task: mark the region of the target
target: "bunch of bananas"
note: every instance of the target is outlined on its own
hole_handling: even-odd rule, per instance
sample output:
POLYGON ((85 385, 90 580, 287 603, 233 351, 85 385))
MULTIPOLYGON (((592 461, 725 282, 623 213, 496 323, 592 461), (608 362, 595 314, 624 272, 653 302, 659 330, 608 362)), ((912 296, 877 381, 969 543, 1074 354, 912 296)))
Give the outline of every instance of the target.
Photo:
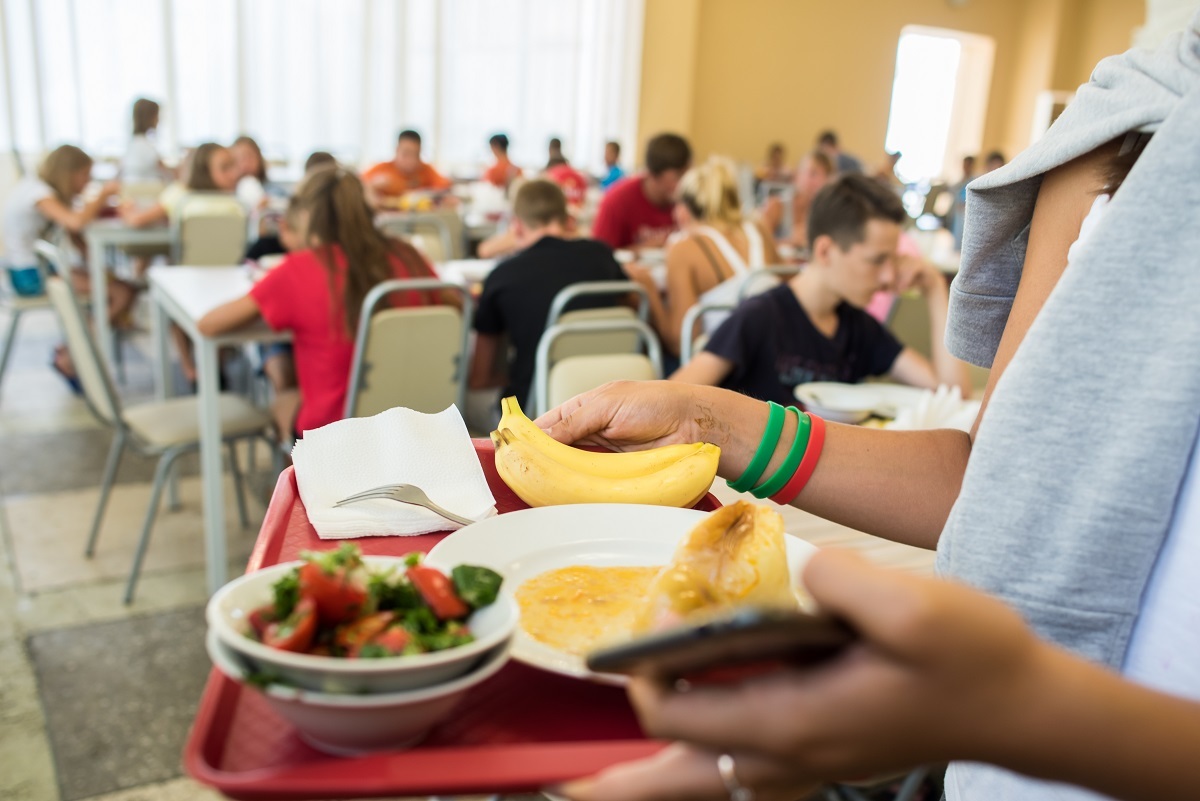
POLYGON ((502 479, 524 501, 534 507, 579 503, 627 503, 691 507, 707 494, 716 474, 720 453, 718 446, 705 443, 667 446, 644 451, 627 453, 595 453, 559 443, 539 428, 522 412, 515 397, 502 399, 502 416, 498 429, 492 432, 497 470, 502 479))

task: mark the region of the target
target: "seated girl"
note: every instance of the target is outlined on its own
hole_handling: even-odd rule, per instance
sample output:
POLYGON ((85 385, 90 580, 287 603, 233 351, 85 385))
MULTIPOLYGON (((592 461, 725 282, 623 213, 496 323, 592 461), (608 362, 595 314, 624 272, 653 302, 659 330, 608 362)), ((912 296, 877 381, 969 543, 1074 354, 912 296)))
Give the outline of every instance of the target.
POLYGON ((238 166, 231 150, 214 143, 204 143, 192 152, 184 181, 171 183, 161 194, 157 203, 141 210, 130 204, 121 206, 121 216, 126 223, 134 227, 146 227, 171 221, 180 213, 184 198, 190 193, 203 193, 199 197, 188 200, 186 211, 190 214, 214 214, 225 213, 242 214, 242 208, 233 194, 240 178, 238 166))
MULTIPOLYGON (((703 164, 689 170, 680 181, 675 213, 681 232, 670 246, 666 256, 667 282, 665 297, 644 269, 627 265, 627 272, 650 290, 652 320, 667 351, 678 355, 681 342, 681 326, 688 309, 698 302, 736 302, 744 279, 748 272, 781 262, 771 237, 761 226, 743 217, 737 188, 735 167, 726 159, 713 157, 703 164)), ((715 329, 720 320, 707 316, 703 324, 706 330, 715 329)))
MULTIPOLYGON (((75 203, 91 180, 92 158, 79 148, 71 145, 63 145, 51 152, 42 163, 36 175, 22 180, 9 195, 4 214, 4 238, 7 249, 7 264, 14 291, 24 295, 36 295, 43 292, 34 247, 36 241, 50 236, 56 227, 62 230, 82 249, 81 233, 100 213, 120 188, 116 182, 106 183, 94 198, 77 209, 75 203)), ((115 326, 124 321, 137 293, 133 286, 110 276, 108 289, 109 317, 115 326)), ((89 272, 81 267, 72 270, 70 277, 76 293, 86 297, 90 292, 89 272)), ((53 366, 69 380, 74 380, 74 372, 65 348, 59 346, 54 357, 53 366)))
MULTIPOLYGON (((410 244, 386 237, 375 228, 361 181, 351 172, 339 167, 318 170, 306 177, 297 191, 297 222, 306 248, 292 252, 243 297, 211 310, 197 325, 207 337, 231 330, 263 318, 274 330, 292 330, 298 392, 283 393, 276 397, 272 413, 281 436, 295 435, 342 419, 354 347, 354 337, 363 300, 373 287, 386 280, 435 277, 431 267, 410 244)), ((457 297, 450 293, 408 291, 391 296, 392 305, 458 304, 457 297)))

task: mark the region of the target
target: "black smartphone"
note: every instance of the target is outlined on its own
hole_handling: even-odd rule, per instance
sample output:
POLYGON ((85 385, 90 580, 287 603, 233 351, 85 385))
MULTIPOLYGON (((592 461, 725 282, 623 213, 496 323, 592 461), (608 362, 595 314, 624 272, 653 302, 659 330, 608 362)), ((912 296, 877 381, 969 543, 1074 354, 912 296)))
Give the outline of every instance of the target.
POLYGON ((670 679, 691 678, 719 680, 742 677, 788 664, 810 664, 832 657, 856 639, 856 634, 846 623, 832 616, 792 610, 743 608, 725 616, 661 631, 618 645, 594 651, 587 656, 587 667, 594 672, 649 675, 670 679))

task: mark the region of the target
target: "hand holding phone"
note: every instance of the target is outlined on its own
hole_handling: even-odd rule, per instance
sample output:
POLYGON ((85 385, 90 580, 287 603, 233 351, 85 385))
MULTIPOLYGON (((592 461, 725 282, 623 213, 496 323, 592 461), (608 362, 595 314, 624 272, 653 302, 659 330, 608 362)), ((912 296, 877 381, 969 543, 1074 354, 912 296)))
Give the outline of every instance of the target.
POLYGON ((625 643, 592 652, 587 658, 588 669, 599 672, 654 676, 661 679, 716 680, 739 678, 790 664, 812 664, 832 657, 857 639, 856 634, 845 622, 831 616, 792 610, 742 608, 724 616, 657 632, 625 643))

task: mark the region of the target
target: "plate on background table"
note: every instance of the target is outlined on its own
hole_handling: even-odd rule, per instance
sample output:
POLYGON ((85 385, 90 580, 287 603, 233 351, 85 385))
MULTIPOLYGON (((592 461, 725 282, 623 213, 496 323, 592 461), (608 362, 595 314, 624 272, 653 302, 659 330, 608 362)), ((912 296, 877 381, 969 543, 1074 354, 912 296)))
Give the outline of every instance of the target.
MULTIPOLYGON (((670 507, 621 504, 582 504, 527 509, 489 518, 453 532, 432 549, 426 558, 429 565, 445 568, 462 563, 489 567, 503 575, 507 591, 515 593, 526 581, 545 572, 569 566, 644 567, 667 565, 680 539, 707 516, 708 512, 670 507)), ((557 674, 615 684, 624 683, 625 677, 589 672, 582 656, 556 649, 535 640, 518 626, 511 653, 516 660, 557 674)), ((788 535, 786 543, 790 575, 795 575, 817 548, 802 540, 788 535)))
POLYGON ((805 406, 806 410, 832 422, 858 424, 872 415, 894 419, 900 410, 916 404, 926 391, 921 388, 895 384, 877 383, 850 384, 834 382, 814 382, 796 386, 795 397, 805 406))

